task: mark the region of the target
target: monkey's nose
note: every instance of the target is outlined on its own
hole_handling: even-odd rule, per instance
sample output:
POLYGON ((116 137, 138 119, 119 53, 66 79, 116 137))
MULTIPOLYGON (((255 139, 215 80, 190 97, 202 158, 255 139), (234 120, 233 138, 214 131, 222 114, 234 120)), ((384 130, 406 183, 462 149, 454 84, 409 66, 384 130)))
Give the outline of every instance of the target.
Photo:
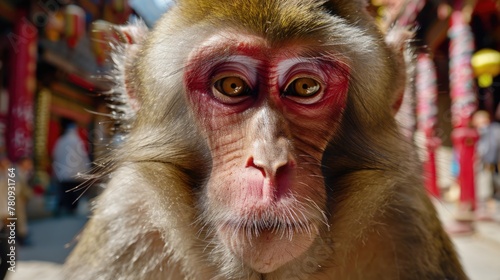
POLYGON ((255 168, 261 171, 264 178, 266 178, 274 182, 279 175, 288 171, 293 168, 295 164, 289 150, 289 143, 284 139, 280 139, 273 143, 270 143, 266 141, 261 141, 254 143, 253 151, 248 160, 246 166, 255 168))

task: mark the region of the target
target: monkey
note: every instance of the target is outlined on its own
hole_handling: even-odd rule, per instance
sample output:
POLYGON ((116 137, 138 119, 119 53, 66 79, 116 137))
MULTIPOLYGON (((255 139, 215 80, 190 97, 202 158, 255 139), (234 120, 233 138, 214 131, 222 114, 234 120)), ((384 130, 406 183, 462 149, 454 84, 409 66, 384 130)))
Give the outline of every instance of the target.
POLYGON ((406 84, 405 55, 409 34, 400 30, 382 32, 366 10, 367 2, 360 0, 179 0, 149 32, 140 24, 114 28, 126 44, 115 57, 121 105, 116 107, 128 130, 125 139, 102 164, 101 176, 109 178, 106 188, 95 202, 93 213, 64 266, 65 279, 416 279, 467 279, 451 241, 443 229, 422 182, 422 171, 413 144, 402 136, 395 118, 406 84))

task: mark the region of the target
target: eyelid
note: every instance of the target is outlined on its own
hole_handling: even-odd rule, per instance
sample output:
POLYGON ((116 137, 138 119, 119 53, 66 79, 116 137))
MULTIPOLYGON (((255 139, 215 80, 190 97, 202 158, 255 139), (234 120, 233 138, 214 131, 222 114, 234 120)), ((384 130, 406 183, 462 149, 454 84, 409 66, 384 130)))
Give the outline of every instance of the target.
POLYGON ((215 65, 212 76, 217 76, 221 77, 226 73, 237 73, 237 76, 243 79, 247 82, 249 86, 253 87, 257 81, 257 70, 259 63, 259 61, 250 57, 241 55, 234 55, 225 58, 215 65))
POLYGON ((292 81, 291 77, 297 76, 297 73, 307 73, 316 79, 324 80, 323 73, 317 65, 317 61, 311 58, 306 58, 301 57, 297 58, 293 58, 284 60, 279 63, 276 69, 276 72, 278 76, 278 84, 280 88, 284 88, 284 84, 288 84, 292 81))
POLYGON ((211 85, 213 85, 218 81, 222 79, 232 77, 236 77, 241 79, 251 88, 253 88, 253 84, 249 81, 248 80, 245 75, 241 75, 240 73, 233 71, 226 71, 215 74, 211 79, 211 85))

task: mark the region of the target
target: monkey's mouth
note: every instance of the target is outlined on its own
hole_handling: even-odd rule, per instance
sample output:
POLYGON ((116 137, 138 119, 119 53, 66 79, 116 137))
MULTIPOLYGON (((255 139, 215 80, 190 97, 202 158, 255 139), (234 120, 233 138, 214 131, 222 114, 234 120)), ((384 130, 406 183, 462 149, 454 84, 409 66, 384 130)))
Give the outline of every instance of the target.
POLYGON ((229 221, 221 225, 220 230, 227 233, 240 236, 242 235, 247 238, 257 238, 265 236, 268 237, 272 237, 281 239, 286 238, 291 240, 295 234, 303 234, 314 235, 318 233, 318 227, 309 221, 283 221, 275 219, 277 220, 265 220, 243 221, 229 221))
POLYGON ((233 254, 251 268, 260 273, 268 273, 273 271, 284 264, 299 256, 310 247, 319 234, 318 227, 312 221, 296 220, 267 220, 230 221, 222 224, 218 229, 218 233, 221 243, 233 254))

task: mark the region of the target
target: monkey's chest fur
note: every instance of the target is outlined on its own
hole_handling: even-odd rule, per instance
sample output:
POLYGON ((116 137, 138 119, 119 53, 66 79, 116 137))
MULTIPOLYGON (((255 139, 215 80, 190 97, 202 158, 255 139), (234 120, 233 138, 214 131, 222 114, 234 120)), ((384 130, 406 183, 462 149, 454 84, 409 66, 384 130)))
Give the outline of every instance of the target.
POLYGON ((410 38, 406 30, 391 30, 385 39, 367 13, 361 1, 269 0, 213 1, 181 0, 149 32, 140 26, 112 27, 120 39, 116 46, 116 72, 121 78, 115 89, 121 103, 117 115, 127 131, 126 140, 100 165, 106 167, 102 175, 110 178, 105 191, 97 200, 93 215, 65 266, 66 279, 466 279, 451 245, 422 186, 421 169, 410 141, 402 137, 394 117, 401 103, 406 84, 405 40, 410 38))

